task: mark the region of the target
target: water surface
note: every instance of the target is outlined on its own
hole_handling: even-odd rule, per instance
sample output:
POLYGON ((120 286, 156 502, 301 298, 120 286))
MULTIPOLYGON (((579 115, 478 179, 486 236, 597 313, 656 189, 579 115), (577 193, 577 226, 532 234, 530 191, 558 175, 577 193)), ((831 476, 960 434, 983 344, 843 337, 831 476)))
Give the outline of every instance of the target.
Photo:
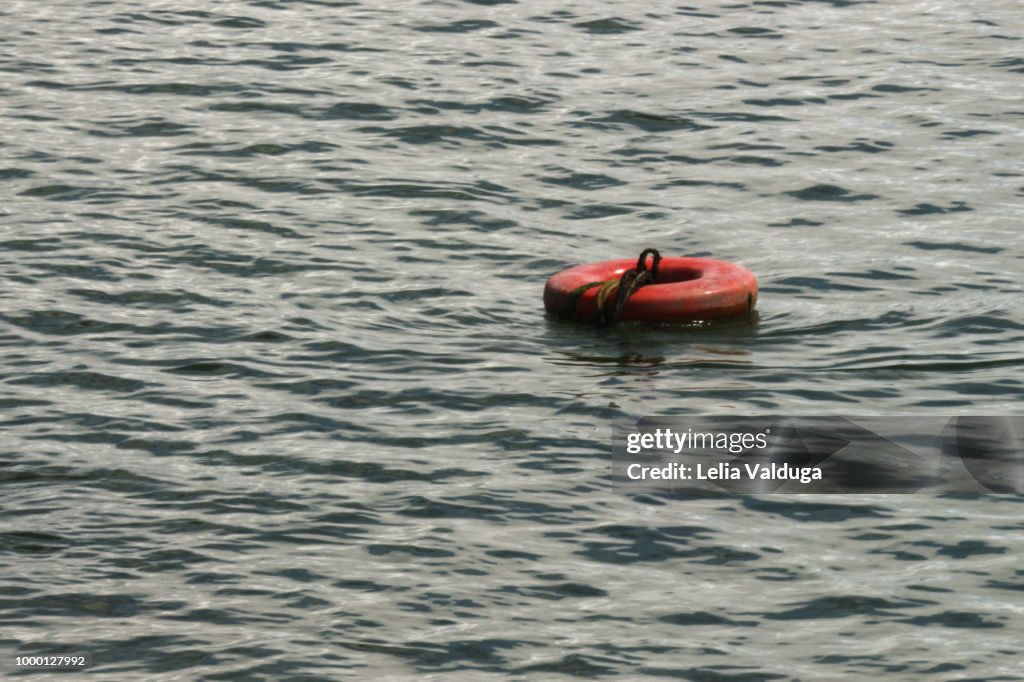
POLYGON ((680 414, 1002 414, 1018 412, 1024 395, 1022 294, 1022 19, 1017 2, 649 2, 640 7, 590 0, 564 5, 510 0, 393 3, 184 0, 176 3, 6 3, 0 11, 0 192, 0 341, 4 655, 89 650, 101 679, 561 679, 597 677, 704 680, 1022 680, 1022 500, 1003 496, 740 496, 677 500, 619 495, 609 487, 611 420, 680 414), (627 326, 601 330, 545 319, 540 298, 545 278, 570 264, 632 256, 650 245, 667 254, 713 256, 745 264, 762 284, 758 323, 689 329, 627 326))

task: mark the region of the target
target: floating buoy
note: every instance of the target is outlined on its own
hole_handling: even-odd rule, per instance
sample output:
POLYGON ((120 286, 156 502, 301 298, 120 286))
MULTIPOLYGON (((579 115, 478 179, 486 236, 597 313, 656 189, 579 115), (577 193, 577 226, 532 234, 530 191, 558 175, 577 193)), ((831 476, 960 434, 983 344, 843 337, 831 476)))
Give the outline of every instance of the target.
POLYGON ((555 274, 547 281, 544 292, 544 304, 548 313, 561 318, 611 324, 619 320, 663 322, 688 322, 718 320, 738 316, 753 310, 757 301, 758 289, 755 275, 743 266, 715 259, 684 257, 661 257, 655 249, 646 249, 637 261, 623 259, 575 266, 555 274), (653 253, 653 263, 648 270, 646 256, 653 253))

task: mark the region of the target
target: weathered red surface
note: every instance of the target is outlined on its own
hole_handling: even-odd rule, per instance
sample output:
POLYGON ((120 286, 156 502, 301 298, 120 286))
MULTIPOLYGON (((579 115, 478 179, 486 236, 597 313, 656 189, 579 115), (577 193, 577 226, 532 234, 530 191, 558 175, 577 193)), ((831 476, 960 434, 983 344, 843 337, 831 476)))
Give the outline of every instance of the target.
MULTIPOLYGON (((661 260, 657 284, 641 287, 630 298, 621 315, 622 320, 684 322, 721 319, 736 316, 752 310, 756 305, 758 289, 755 276, 743 266, 713 259, 681 257, 666 257, 661 260)), ((592 321, 597 318, 596 301, 598 286, 576 295, 572 293, 585 284, 619 278, 624 271, 636 265, 636 260, 622 259, 576 266, 559 272, 548 279, 544 292, 545 309, 551 314, 559 317, 592 321), (574 307, 571 302, 578 296, 574 307)), ((610 295, 606 307, 615 299, 610 295)))

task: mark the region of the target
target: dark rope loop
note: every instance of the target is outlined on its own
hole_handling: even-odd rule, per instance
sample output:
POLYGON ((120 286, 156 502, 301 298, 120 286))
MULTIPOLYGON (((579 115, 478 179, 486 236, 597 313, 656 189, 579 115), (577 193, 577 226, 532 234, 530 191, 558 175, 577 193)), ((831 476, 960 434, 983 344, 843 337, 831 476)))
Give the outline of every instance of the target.
POLYGON ((652 266, 649 272, 651 273, 651 277, 656 281, 661 258, 661 256, 658 250, 653 248, 648 248, 642 251, 638 259, 636 269, 640 272, 646 271, 646 258, 648 254, 651 254, 653 258, 652 266))
POLYGON ((625 271, 618 280, 609 280, 601 285, 596 301, 598 312, 598 323, 607 326, 613 325, 617 323, 631 296, 640 288, 647 285, 656 283, 661 256, 657 249, 647 248, 642 251, 637 261, 636 267, 625 271), (610 314, 605 308, 605 303, 613 289, 617 293, 610 314), (646 267, 647 255, 652 255, 652 265, 650 271, 646 267))

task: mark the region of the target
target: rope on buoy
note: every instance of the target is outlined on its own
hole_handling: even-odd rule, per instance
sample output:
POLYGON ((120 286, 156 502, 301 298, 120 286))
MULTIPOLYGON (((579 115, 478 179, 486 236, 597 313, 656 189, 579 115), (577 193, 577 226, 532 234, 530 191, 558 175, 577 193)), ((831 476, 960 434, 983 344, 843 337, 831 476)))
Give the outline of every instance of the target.
POLYGON ((578 287, 571 292, 568 301, 567 309, 575 311, 577 303, 582 295, 591 288, 600 287, 597 293, 596 304, 598 312, 597 323, 602 326, 611 326, 617 323, 630 297, 643 286, 656 283, 661 256, 658 250, 653 248, 645 248, 639 256, 635 268, 628 269, 617 279, 591 282, 578 287), (606 310, 606 302, 613 292, 616 292, 611 312, 606 310), (652 255, 651 269, 647 269, 647 255, 652 255))

